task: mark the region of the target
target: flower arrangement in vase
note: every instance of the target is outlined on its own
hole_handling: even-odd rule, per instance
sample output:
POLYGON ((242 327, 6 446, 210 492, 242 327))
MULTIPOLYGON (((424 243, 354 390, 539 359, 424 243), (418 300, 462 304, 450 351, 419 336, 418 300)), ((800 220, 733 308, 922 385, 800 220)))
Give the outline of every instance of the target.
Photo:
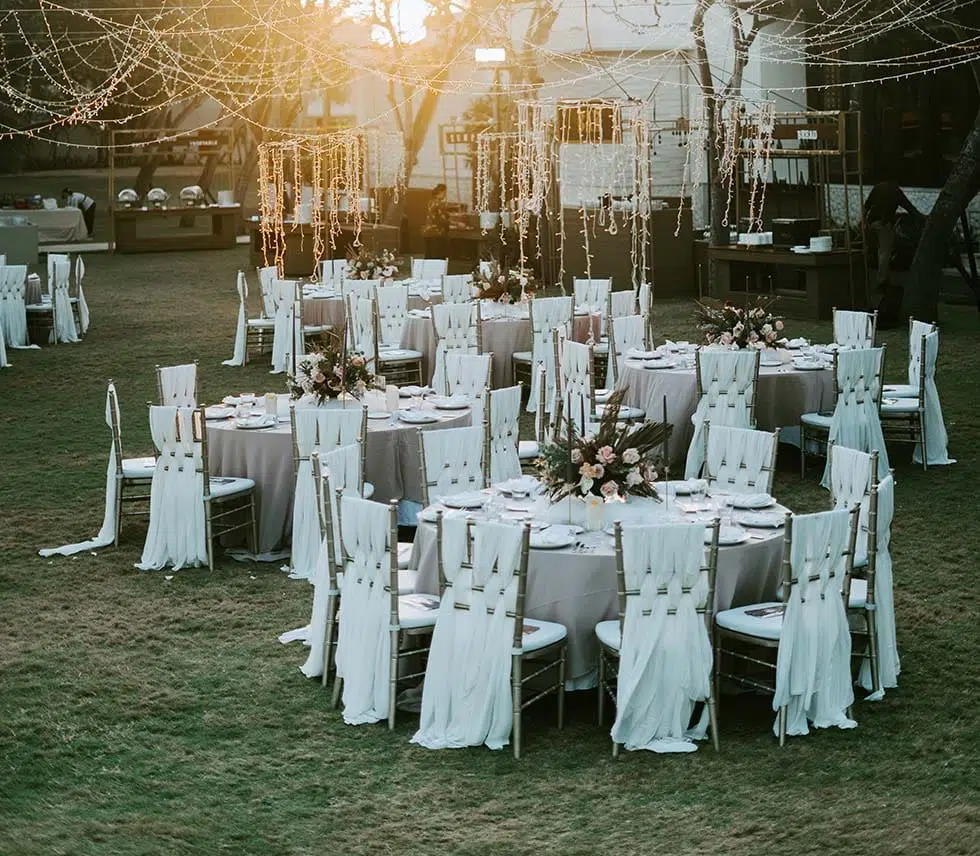
POLYGON ((577 435, 570 421, 561 424, 566 434, 565 439, 542 446, 538 467, 541 479, 550 492, 553 502, 568 497, 587 498, 595 495, 606 500, 625 499, 630 496, 657 498, 656 481, 672 428, 670 424, 645 422, 637 426, 618 424, 619 408, 627 390, 618 390, 610 396, 595 434, 577 435))
POLYGON ((535 279, 529 271, 509 269, 503 270, 496 262, 492 262, 489 267, 482 266, 473 272, 473 284, 478 288, 477 300, 491 300, 503 303, 521 303, 533 298, 535 290, 535 279))
POLYGON ((706 344, 717 344, 735 349, 752 348, 760 349, 781 347, 786 340, 782 337, 783 319, 769 311, 775 299, 759 298, 754 306, 738 307, 728 302, 706 301, 696 303, 695 318, 698 328, 704 333, 706 344))
POLYGON ((394 277, 397 272, 397 267, 394 254, 386 249, 379 254, 373 254, 362 248, 348 255, 348 265, 345 276, 350 279, 388 279, 394 277))
POLYGON ((298 363, 295 375, 288 375, 288 386, 291 398, 295 400, 307 395, 313 396, 318 404, 347 395, 360 400, 364 393, 374 382, 374 374, 368 369, 365 357, 358 353, 353 353, 337 346, 337 337, 326 341, 321 350, 304 356, 298 363))

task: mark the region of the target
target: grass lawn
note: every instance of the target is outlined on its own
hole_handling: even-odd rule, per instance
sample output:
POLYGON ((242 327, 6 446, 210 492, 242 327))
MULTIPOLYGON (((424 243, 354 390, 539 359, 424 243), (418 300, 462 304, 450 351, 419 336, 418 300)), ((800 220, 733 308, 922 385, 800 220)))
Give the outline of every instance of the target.
MULTIPOLYGON (((978 315, 969 308, 944 308, 940 388, 956 466, 922 471, 910 465, 911 447, 892 449, 899 484, 893 542, 902 684, 879 704, 856 704, 857 730, 816 732, 777 748, 768 699, 745 697, 721 700, 721 753, 706 747, 684 757, 634 753, 613 761, 607 732, 594 725, 594 694, 574 694, 565 732, 556 731, 550 705, 532 710, 526 725, 526 758, 516 763, 508 751, 430 752, 408 744, 417 722, 403 714, 393 735, 384 726, 346 727, 322 687, 299 673, 306 649, 278 644, 276 635, 307 620, 313 590, 277 569, 220 559, 216 572, 138 573, 144 524, 126 525, 122 547, 69 558, 39 559, 36 549, 90 537, 100 527, 109 436, 103 421, 105 381, 118 383, 126 455, 150 451, 145 402, 155 397, 154 365, 200 359, 201 400, 213 401, 230 392, 280 390, 282 381, 257 362, 242 370, 219 365, 232 352, 235 269, 247 264, 246 249, 231 252, 88 257, 86 291, 95 323, 83 344, 9 353, 14 366, 0 375, 0 856, 28 854, 633 854, 978 853, 977 576, 978 535, 975 490, 980 429, 976 417, 978 315)), ((794 454, 782 456, 775 493, 801 513, 826 507, 816 465, 801 485, 794 454)), ((656 304, 659 332, 693 339, 689 303, 656 304)), ((906 332, 887 332, 889 379, 905 379, 906 332)), ((790 321, 788 332, 829 340, 830 326, 790 321)))

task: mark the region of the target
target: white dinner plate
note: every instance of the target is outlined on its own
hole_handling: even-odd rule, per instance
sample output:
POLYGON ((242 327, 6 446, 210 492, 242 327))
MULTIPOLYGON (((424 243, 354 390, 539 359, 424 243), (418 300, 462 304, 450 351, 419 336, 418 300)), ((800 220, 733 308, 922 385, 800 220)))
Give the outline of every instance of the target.
POLYGON ((651 360, 660 359, 662 356, 658 351, 643 351, 635 349, 630 349, 626 355, 628 359, 651 360))
POLYGON ((252 416, 241 419, 236 419, 235 424, 236 428, 246 430, 254 430, 268 428, 277 425, 277 419, 265 416, 252 416))
POLYGON ((452 396, 433 396, 428 399, 436 409, 447 410, 460 410, 470 408, 470 402, 467 397, 458 395, 452 396))
POLYGON ((755 494, 733 494, 728 497, 728 502, 734 509, 751 510, 766 508, 774 504, 774 499, 770 495, 762 493, 755 494))
POLYGON ((822 361, 810 360, 793 360, 792 367, 799 371, 810 371, 823 370, 826 364, 822 361))
MULTIPOLYGON (((740 527, 734 526, 721 526, 719 530, 719 538, 718 542, 720 546, 730 546, 742 543, 750 537, 748 532, 740 527)), ((712 531, 709 527, 705 532, 705 543, 711 543, 712 531)))
POLYGON ((670 369, 675 367, 675 360, 660 357, 655 359, 647 359, 643 360, 643 368, 653 370, 660 369, 670 369))
POLYGON ((426 395, 434 391, 431 387, 427 386, 407 385, 399 388, 399 396, 403 398, 407 398, 426 395))
POLYGON ((398 410, 397 414, 400 420, 409 424, 427 424, 439 421, 439 417, 432 413, 423 411, 413 410, 398 410))
POLYGON ((230 396, 226 396, 222 399, 222 403, 227 405, 236 406, 241 403, 255 403, 256 399, 256 396, 252 396, 245 400, 242 395, 236 396, 232 395, 230 396))
POLYGON ((463 509, 481 508, 488 498, 481 491, 471 491, 444 497, 440 497, 439 501, 444 505, 450 508, 463 509))
POLYGON ((442 510, 444 519, 446 518, 460 516, 461 512, 445 508, 440 504, 436 504, 428 507, 417 513, 417 519, 423 522, 435 523, 437 518, 437 513, 442 510))
POLYGON ((391 414, 386 411, 368 411, 368 419, 381 420, 385 420, 390 418, 391 414))
POLYGON ((763 366, 777 367, 783 364, 778 354, 763 351, 760 355, 760 365, 763 366))
POLYGON ((503 495, 512 495, 516 491, 525 495, 529 495, 535 493, 541 485, 538 479, 529 475, 522 475, 524 476, 510 479, 495 486, 503 495))
POLYGON ((567 529, 563 531, 557 527, 551 527, 537 532, 531 532, 529 543, 530 549, 539 549, 543 550, 560 549, 570 546, 574 543, 575 537, 567 529))
POLYGON ((757 528, 779 528, 785 525, 785 516, 777 512, 753 511, 747 511, 735 516, 735 520, 742 525, 757 528))
POLYGON ((785 345, 785 347, 790 350, 797 350, 809 346, 809 341, 804 338, 800 337, 789 340, 785 345))
POLYGON ((208 420, 218 420, 225 419, 231 416, 235 413, 235 408, 231 407, 213 406, 211 407, 207 407, 205 411, 205 418, 208 420))

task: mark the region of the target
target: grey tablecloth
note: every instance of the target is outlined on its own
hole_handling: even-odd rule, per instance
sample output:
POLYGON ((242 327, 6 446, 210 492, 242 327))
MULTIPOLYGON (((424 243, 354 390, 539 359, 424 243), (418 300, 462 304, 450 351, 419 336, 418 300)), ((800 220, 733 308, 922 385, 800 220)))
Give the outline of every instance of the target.
MULTIPOLYGON (((570 686, 580 688, 590 685, 599 658, 594 628, 599 621, 615 618, 618 613, 615 558, 611 536, 594 533, 586 536, 588 543, 599 543, 595 552, 577 552, 569 548, 558 550, 530 550, 526 605, 526 617, 562 623, 567 629, 569 642, 568 675, 570 686)), ((777 598, 781 570, 783 529, 753 531, 761 537, 740 545, 719 548, 714 611, 777 598)), ((416 535, 412 566, 418 568, 417 592, 438 594, 438 576, 435 525, 420 522, 416 535)))
MULTIPOLYGON (((311 326, 332 325, 338 332, 343 330, 345 326, 345 312, 343 299, 339 297, 306 297, 304 301, 303 309, 304 323, 311 326)), ((427 301, 421 297, 410 295, 408 299, 408 309, 424 309, 433 303, 441 303, 441 296, 436 295, 427 301)))
MULTIPOLYGON (((664 396, 667 401, 667 420, 675 426, 669 444, 671 466, 684 465, 693 431, 691 419, 697 405, 697 387, 694 369, 647 369, 628 359, 618 385, 628 387, 625 403, 646 410, 647 418, 656 421, 662 420, 664 396)), ((757 428, 764 430, 798 426, 800 414, 833 409, 833 370, 797 371, 787 364, 782 367, 761 367, 757 394, 756 411, 757 428)))
MULTIPOLYGON (((209 465, 212 475, 246 477, 256 481, 260 552, 266 552, 289 538, 291 527, 291 511, 295 485, 290 425, 288 421, 273 429, 241 430, 234 427, 233 420, 209 421, 209 465)), ((417 431, 470 425, 470 411, 439 412, 440 422, 426 425, 411 425, 395 420, 368 420, 365 480, 374 485, 373 499, 380 502, 405 499, 421 503, 422 493, 417 431)), ((280 401, 280 413, 289 412, 280 401)))
POLYGON ((85 224, 82 211, 77 208, 59 208, 48 210, 41 209, 17 213, 26 215, 31 223, 35 224, 38 228, 38 239, 40 243, 81 241, 88 239, 88 231, 85 224))

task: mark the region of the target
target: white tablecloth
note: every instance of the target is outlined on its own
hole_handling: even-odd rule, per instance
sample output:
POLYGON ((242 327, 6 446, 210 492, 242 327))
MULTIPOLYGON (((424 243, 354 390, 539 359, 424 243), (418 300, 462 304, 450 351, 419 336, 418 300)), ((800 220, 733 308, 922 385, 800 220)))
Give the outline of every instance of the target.
POLYGON ((38 239, 40 243, 60 243, 86 240, 89 236, 83 217, 83 213, 80 209, 71 207, 46 210, 42 209, 36 210, 10 212, 27 216, 28 220, 38 227, 38 239))

